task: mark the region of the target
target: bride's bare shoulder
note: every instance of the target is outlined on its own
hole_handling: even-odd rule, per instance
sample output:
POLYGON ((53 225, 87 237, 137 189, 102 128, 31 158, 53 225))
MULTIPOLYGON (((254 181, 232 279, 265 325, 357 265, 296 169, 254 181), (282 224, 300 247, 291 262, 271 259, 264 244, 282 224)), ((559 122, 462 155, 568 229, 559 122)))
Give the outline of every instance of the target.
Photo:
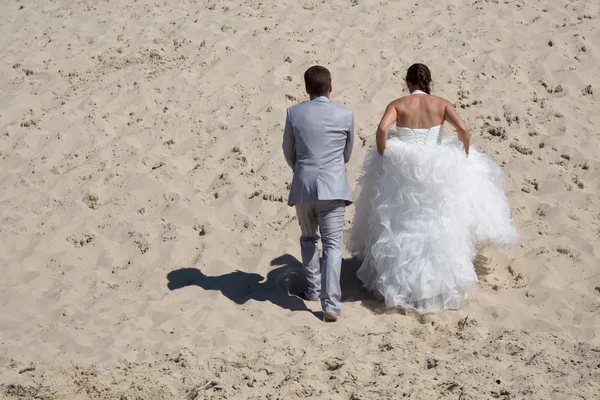
MULTIPOLYGON (((410 95, 404 95, 406 96, 402 96, 392 101, 392 103, 399 102, 411 99, 414 99, 414 96, 410 95)), ((436 95, 435 95, 432 94, 425 97, 428 98, 428 99, 436 101, 449 101, 444 98, 436 95)))
POLYGON ((390 103, 391 104, 399 104, 409 99, 410 97, 411 96, 407 95, 405 96, 404 96, 397 98, 390 103))
MULTIPOLYGON (((395 106, 396 108, 400 107, 404 104, 410 104, 410 102, 414 100, 414 96, 407 95, 398 98, 390 102, 389 106, 395 106)), ((433 95, 428 95, 426 98, 430 104, 434 104, 442 106, 443 105, 451 104, 451 102, 444 98, 439 96, 433 95)))
POLYGON ((448 100, 442 97, 434 95, 429 96, 437 102, 447 104, 452 104, 448 100))

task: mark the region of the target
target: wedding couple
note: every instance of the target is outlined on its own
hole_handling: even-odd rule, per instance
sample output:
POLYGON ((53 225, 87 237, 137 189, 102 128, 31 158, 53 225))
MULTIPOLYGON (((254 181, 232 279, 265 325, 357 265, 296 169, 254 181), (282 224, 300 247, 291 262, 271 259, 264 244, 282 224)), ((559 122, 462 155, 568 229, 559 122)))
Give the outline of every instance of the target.
MULTIPOLYGON (((364 261, 357 274, 366 287, 390 307, 400 307, 426 313, 460 308, 466 297, 466 290, 479 282, 472 263, 479 247, 487 245, 504 246, 514 244, 518 238, 511 216, 510 208, 502 188, 503 171, 488 157, 471 147, 468 129, 451 103, 430 93, 432 79, 428 66, 414 63, 408 70, 405 79, 410 95, 394 100, 387 107, 376 132, 376 148, 368 152, 359 182, 354 224, 347 233, 346 248, 364 261), (443 125, 446 121, 456 129, 459 139, 443 137, 443 125), (387 131, 395 122, 396 128, 391 134, 387 131)), ((332 88, 330 71, 320 66, 313 66, 304 73, 306 90, 311 99, 288 108, 283 139, 283 153, 294 174, 288 204, 295 207, 301 231, 301 255, 308 285, 301 297, 309 301, 321 301, 325 322, 334 322, 341 318, 341 292, 342 234, 346 207, 352 203, 352 193, 346 177, 345 164, 350 160, 354 139, 353 111, 330 102, 332 88), (318 239, 322 241, 323 253, 321 260, 318 239)))

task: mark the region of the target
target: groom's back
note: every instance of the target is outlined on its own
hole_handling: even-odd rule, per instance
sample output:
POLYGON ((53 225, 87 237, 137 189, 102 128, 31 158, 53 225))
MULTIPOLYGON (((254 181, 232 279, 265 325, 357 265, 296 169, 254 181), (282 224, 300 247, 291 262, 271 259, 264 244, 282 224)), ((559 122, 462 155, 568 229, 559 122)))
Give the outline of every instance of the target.
POLYGON ((293 142, 295 159, 293 163, 294 174, 289 201, 289 205, 320 200, 342 200, 351 201, 351 192, 346 177, 345 164, 350 158, 353 141, 353 115, 352 111, 344 107, 331 103, 324 95, 288 108, 286 134, 291 136, 293 142))
POLYGON ((306 101, 290 108, 289 114, 296 141, 296 167, 300 166, 297 162, 304 163, 318 160, 324 158, 338 159, 342 160, 348 134, 352 127, 352 111, 336 104, 332 103, 324 97, 319 97, 310 101, 306 101))

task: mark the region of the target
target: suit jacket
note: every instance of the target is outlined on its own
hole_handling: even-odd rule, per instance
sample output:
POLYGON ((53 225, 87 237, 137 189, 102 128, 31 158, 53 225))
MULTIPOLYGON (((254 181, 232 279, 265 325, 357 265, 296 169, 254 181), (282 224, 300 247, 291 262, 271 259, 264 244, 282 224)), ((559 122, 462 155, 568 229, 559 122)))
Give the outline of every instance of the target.
POLYGON ((286 161, 293 170, 293 178, 288 200, 290 206, 300 203, 316 202, 318 200, 345 200, 347 205, 352 204, 352 194, 346 175, 345 165, 349 160, 352 152, 354 137, 354 120, 352 111, 344 107, 331 103, 326 97, 320 96, 290 107, 287 112, 283 141, 283 150, 286 161))

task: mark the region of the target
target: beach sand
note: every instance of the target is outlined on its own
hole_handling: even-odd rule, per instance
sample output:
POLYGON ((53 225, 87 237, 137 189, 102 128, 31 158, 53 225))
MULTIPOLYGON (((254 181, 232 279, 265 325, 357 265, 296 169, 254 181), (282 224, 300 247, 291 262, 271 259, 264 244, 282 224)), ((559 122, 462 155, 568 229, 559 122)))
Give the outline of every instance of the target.
MULTIPOLYGON (((415 399, 589 399, 600 398, 600 7, 598 2, 453 0, 414 2, 364 0, 114 1, 5 1, 0 6, 0 398, 73 399, 393 399, 409 397, 415 399), (484 249, 476 264, 481 283, 462 310, 423 317, 386 309, 361 287, 354 274, 360 263, 347 257, 343 265, 344 320, 328 325, 319 320, 319 305, 286 295, 299 289, 299 230, 294 211, 286 203, 291 173, 280 150, 286 108, 306 98, 301 74, 312 64, 326 65, 334 75, 332 100, 354 110, 357 141, 348 172, 353 187, 384 107, 405 92, 402 76, 413 61, 431 66, 435 93, 452 101, 471 129, 473 144, 504 168, 506 191, 522 241, 511 249, 484 249)), ((346 220, 350 224, 355 209, 349 207, 346 220)))

